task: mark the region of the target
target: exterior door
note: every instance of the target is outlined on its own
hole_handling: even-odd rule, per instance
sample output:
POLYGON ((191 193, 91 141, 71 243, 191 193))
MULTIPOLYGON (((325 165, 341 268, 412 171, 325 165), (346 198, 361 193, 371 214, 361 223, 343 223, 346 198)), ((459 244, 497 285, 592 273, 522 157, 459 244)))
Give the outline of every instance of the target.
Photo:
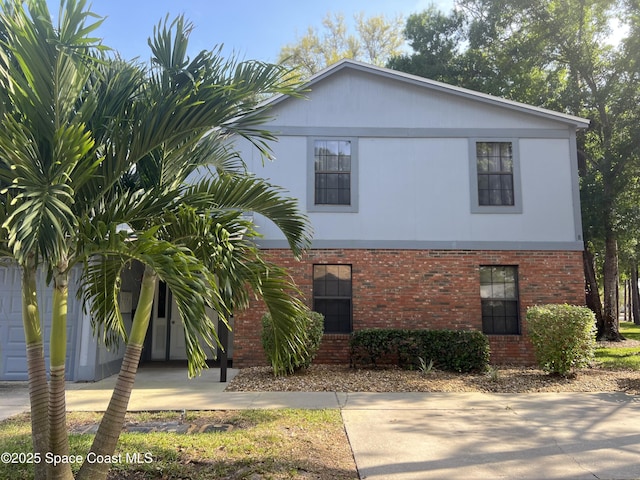
POLYGON ((183 326, 177 306, 168 287, 165 282, 159 281, 155 292, 153 313, 152 320, 152 351, 151 360, 156 361, 179 360, 186 360, 186 345, 183 326))
MULTIPOLYGON (((156 289, 151 327, 152 335, 151 360, 156 361, 179 360, 186 360, 187 356, 184 329, 177 306, 169 290, 164 282, 160 281, 156 289)), ((206 356, 211 359, 215 358, 217 349, 212 349, 205 347, 206 356)), ((228 355, 230 359, 232 354, 233 333, 229 332, 229 350, 228 355)), ((207 313, 214 321, 218 318, 215 312, 208 308, 207 313)))
POLYGON ((151 360, 162 361, 167 360, 167 345, 168 307, 169 303, 168 292, 168 288, 164 282, 159 281, 156 290, 154 298, 154 303, 152 315, 152 323, 151 327, 152 331, 152 349, 151 360))
POLYGON ((171 295, 169 295, 171 306, 171 313, 169 321, 170 327, 169 356, 169 360, 185 360, 187 359, 185 338, 183 324, 176 304, 173 300, 171 295))

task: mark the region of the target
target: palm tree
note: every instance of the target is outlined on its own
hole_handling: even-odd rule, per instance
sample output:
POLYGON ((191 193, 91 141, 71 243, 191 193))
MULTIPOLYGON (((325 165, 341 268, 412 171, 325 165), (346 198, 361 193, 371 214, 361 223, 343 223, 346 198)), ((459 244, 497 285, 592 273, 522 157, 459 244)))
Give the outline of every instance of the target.
MULTIPOLYGON (((0 179, 5 187, 2 193, 6 201, 7 216, 3 224, 7 237, 7 251, 23 270, 23 320, 26 340, 32 411, 32 428, 35 451, 42 454, 46 451, 63 455, 68 453, 64 400, 66 341, 66 303, 68 292, 68 276, 77 224, 74 195, 94 174, 98 166, 95 141, 84 120, 91 115, 96 102, 86 101, 86 89, 97 60, 88 54, 95 44, 82 29, 88 14, 82 10, 83 2, 69 2, 61 16, 59 25, 54 28, 45 2, 30 2, 27 11, 19 1, 4 1, 2 5, 1 24, 3 52, 0 58, 0 85, 2 100, 2 126, 0 130, 0 179), (35 284, 36 272, 39 267, 45 268, 53 284, 53 312, 51 323, 49 385, 44 366, 43 341, 35 284)), ((51 478, 72 478, 69 465, 52 466, 51 478)), ((35 476, 44 477, 44 466, 39 464, 35 476)), ((97 22, 88 29, 97 27, 97 22)))
MULTIPOLYGON (((104 332, 126 336, 118 309, 111 310, 117 299, 117 286, 120 272, 126 262, 134 258, 146 264, 138 305, 126 343, 125 356, 112 398, 92 445, 92 451, 100 456, 113 454, 122 426, 149 322, 155 288, 159 278, 168 284, 176 300, 183 322, 191 376, 207 365, 201 342, 213 347, 217 340, 214 324, 206 314, 205 307, 212 307, 223 321, 231 309, 246 305, 245 282, 262 295, 279 320, 279 337, 284 347, 298 351, 302 349, 297 320, 304 305, 289 293, 295 289, 281 269, 262 260, 251 240, 256 235, 250 222, 241 216, 247 210, 265 215, 281 228, 295 253, 300 253, 309 238, 306 219, 299 214, 295 201, 284 198, 281 191, 263 180, 248 175, 242 171, 243 164, 226 140, 228 135, 242 134, 255 141, 267 135, 253 131, 248 134, 244 122, 255 126, 257 115, 255 90, 246 90, 234 100, 234 106, 244 105, 245 113, 232 108, 215 132, 201 131, 197 143, 185 144, 193 138, 159 146, 137 162, 135 171, 127 178, 125 195, 131 200, 130 192, 140 197, 127 205, 128 224, 135 236, 127 242, 119 242, 117 249, 99 248, 110 255, 88 270, 86 280, 88 297, 99 318, 104 319, 104 332), (216 172, 212 178, 190 185, 187 181, 197 170, 205 167, 216 172), (167 251, 175 253, 168 263, 167 251), (194 291, 199 292, 194 302, 194 291)), ((164 96, 166 87, 179 91, 192 86, 182 81, 209 75, 204 65, 216 65, 202 56, 190 63, 176 55, 176 51, 186 52, 186 48, 169 47, 173 29, 158 28, 151 48, 155 53, 170 49, 173 56, 155 56, 152 61, 162 70, 151 78, 151 84, 145 93, 164 96)), ((245 63, 241 69, 235 68, 232 81, 215 76, 215 85, 237 85, 241 90, 248 82, 237 77, 239 70, 243 78, 251 77, 255 88, 259 78, 266 78, 263 64, 254 64, 250 71, 245 63)), ((108 470, 107 464, 84 463, 77 478, 105 478, 108 470)), ((184 25, 180 19, 174 23, 176 45, 182 45, 186 40, 184 25)), ((153 117, 154 98, 149 111, 143 118, 153 117)))
MULTIPOLYGON (((283 343, 296 347, 294 311, 300 306, 274 291, 288 282, 273 277, 284 273, 268 266, 247 243, 233 253, 232 243, 248 242, 238 229, 252 232, 251 226, 238 215, 247 207, 271 216, 298 251, 308 238, 305 220, 275 187, 250 177, 221 175, 215 180, 188 187, 183 184, 189 172, 213 156, 228 165, 236 156, 224 141, 232 134, 248 138, 266 154, 271 134, 256 128, 266 119, 262 95, 293 92, 281 67, 254 62, 223 61, 217 52, 203 52, 190 61, 185 57, 189 27, 182 19, 160 24, 151 43, 155 68, 148 74, 142 67, 101 56, 99 42, 88 36, 101 22, 86 23, 91 16, 82 0, 68 0, 62 3, 59 24, 55 28, 44 0, 34 0, 27 3, 6 0, 0 3, 0 40, 4 46, 0 55, 0 172, 4 241, 2 250, 23 269, 23 317, 28 356, 34 451, 68 454, 64 397, 66 310, 69 271, 75 264, 84 263, 88 279, 98 283, 97 271, 104 271, 103 282, 117 279, 117 264, 135 258, 146 265, 139 306, 130 331, 125 333, 115 305, 117 287, 102 296, 88 294, 94 311, 105 315, 93 319, 109 335, 125 335, 128 346, 112 404, 128 398, 148 323, 152 294, 158 277, 166 281, 174 293, 183 317, 193 373, 202 366, 203 359, 195 333, 214 341, 214 332, 205 314, 205 304, 214 307, 224 317, 233 300, 243 299, 243 294, 221 295, 215 274, 235 290, 242 280, 251 280, 257 291, 273 297, 272 307, 282 312, 283 343), (47 384, 34 273, 44 267, 55 289, 50 345, 50 380, 47 384), (175 240, 164 222, 147 222, 164 214, 176 221, 195 214, 203 223, 183 224, 191 229, 190 242, 175 240), (160 176, 154 188, 142 190, 152 173, 160 176), (122 222, 135 227, 133 236, 116 228, 122 222), (206 262, 197 257, 209 249, 215 253, 206 262), (188 248, 198 238, 201 250, 188 248), (208 231, 197 231, 198 225, 208 225, 208 231)), ((110 405, 94 447, 112 454, 121 424, 121 405, 110 405)), ((39 465, 35 478, 73 478, 68 463, 57 466, 39 465)), ((79 477, 107 474, 82 468, 79 477)))
MULTIPOLYGON (((99 455, 112 455, 123 423, 149 321, 155 288, 159 278, 168 284, 175 298, 183 323, 191 376, 207 365, 202 343, 213 346, 217 343, 215 325, 206 313, 205 306, 212 307, 223 321, 233 308, 240 308, 246 304, 245 282, 252 286, 278 318, 279 338, 289 348, 301 353, 302 345, 298 340, 301 336, 297 322, 304 305, 291 294, 295 289, 282 269, 261 259, 252 239, 255 235, 251 222, 241 217, 241 212, 250 208, 259 213, 266 213, 275 208, 291 219, 299 216, 294 203, 279 196, 277 189, 259 179, 238 177, 222 177, 207 185, 205 197, 213 196, 217 200, 214 208, 208 200, 204 210, 198 206, 202 200, 202 185, 188 188, 179 197, 182 201, 156 218, 157 224, 148 228, 154 235, 143 234, 122 243, 120 251, 112 250, 109 257, 88 269, 86 281, 90 303, 99 314, 98 318, 109 319, 111 323, 103 325, 109 332, 123 332, 122 318, 112 308, 117 292, 119 274, 127 260, 136 259, 146 264, 139 300, 131 329, 127 336, 125 355, 113 395, 90 450, 99 455), (233 197, 241 191, 245 201, 244 207, 233 197), (247 183, 253 183, 252 188, 247 188, 247 183), (194 291, 200 292, 194 300, 194 291), (200 198, 196 200, 194 190, 200 198)), ((84 463, 77 478, 106 478, 108 464, 84 463)), ((300 244, 306 233, 291 235, 293 244, 300 244)), ((277 214, 268 217, 277 220, 277 214)))

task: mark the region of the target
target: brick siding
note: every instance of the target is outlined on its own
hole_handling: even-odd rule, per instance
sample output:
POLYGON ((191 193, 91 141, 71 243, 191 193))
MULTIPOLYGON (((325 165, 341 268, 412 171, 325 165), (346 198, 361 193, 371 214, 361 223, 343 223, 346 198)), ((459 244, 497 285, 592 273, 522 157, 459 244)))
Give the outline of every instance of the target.
MULTIPOLYGON (((550 303, 564 303, 583 305, 585 301, 582 251, 500 251, 324 249, 309 251, 300 262, 295 260, 288 250, 269 250, 264 252, 272 260, 287 267, 304 296, 307 304, 312 305, 312 273, 314 264, 352 264, 353 310, 353 329, 374 328, 445 329, 482 330, 479 270, 480 265, 517 265, 521 321, 530 305, 550 303)), ((265 310, 262 304, 255 302, 246 310, 235 315, 233 363, 236 368, 267 364, 260 340, 260 319, 265 310)), ((495 364, 516 364, 525 365, 534 363, 532 347, 526 335, 526 325, 522 322, 522 335, 490 335, 491 361, 495 364)), ((315 363, 349 363, 348 347, 349 335, 331 334, 325 336, 315 363)))

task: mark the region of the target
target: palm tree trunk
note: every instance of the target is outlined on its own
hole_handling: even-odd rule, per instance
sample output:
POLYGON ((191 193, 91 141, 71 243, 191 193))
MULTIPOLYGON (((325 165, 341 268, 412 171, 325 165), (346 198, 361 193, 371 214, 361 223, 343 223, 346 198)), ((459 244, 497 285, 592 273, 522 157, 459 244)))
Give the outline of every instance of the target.
MULTIPOLYGON (((50 342, 50 371, 49 394, 49 451, 54 455, 69 456, 69 445, 66 416, 65 379, 66 345, 67 341, 67 311, 68 289, 68 274, 59 272, 55 275, 52 305, 53 309, 50 342)), ((49 464, 49 480, 73 480, 73 476, 70 463, 62 462, 56 465, 49 464)))
MULTIPOLYGON (((49 396, 42 335, 36 287, 36 267, 31 263, 23 267, 22 280, 22 310, 23 326, 25 334, 29 385, 29 392, 31 408, 31 427, 34 452, 39 454, 42 459, 49 448, 49 437, 48 408, 49 396)), ((43 461, 35 464, 35 480, 46 480, 46 465, 43 461)))
MULTIPOLYGON (((114 454, 123 425, 135 379, 144 341, 150 320, 153 301, 157 280, 157 275, 151 268, 147 267, 143 276, 140 294, 120 372, 109 404, 97 431, 90 451, 98 455, 110 456, 114 454)), ((77 475, 77 480, 105 480, 111 464, 105 463, 89 463, 85 461, 77 475)))

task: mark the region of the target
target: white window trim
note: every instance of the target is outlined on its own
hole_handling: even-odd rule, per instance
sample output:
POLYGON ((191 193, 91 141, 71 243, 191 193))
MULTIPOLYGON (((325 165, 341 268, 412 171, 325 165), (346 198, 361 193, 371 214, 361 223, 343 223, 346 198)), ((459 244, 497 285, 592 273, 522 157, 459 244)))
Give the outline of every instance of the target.
POLYGON ((519 214, 523 212, 522 199, 522 188, 520 164, 520 159, 519 140, 516 138, 470 138, 468 143, 469 157, 470 210, 472 214, 519 214), (512 144, 513 162, 514 205, 479 205, 478 190, 477 156, 476 145, 479 142, 509 142, 512 144))
POLYGON ((358 137, 322 136, 324 137, 308 137, 307 142, 307 211, 312 212, 334 212, 351 213, 358 212, 359 202, 359 194, 358 183, 359 185, 358 137), (315 204, 315 172, 314 149, 314 144, 316 140, 339 140, 351 142, 351 181, 350 190, 351 205, 319 205, 315 204))

